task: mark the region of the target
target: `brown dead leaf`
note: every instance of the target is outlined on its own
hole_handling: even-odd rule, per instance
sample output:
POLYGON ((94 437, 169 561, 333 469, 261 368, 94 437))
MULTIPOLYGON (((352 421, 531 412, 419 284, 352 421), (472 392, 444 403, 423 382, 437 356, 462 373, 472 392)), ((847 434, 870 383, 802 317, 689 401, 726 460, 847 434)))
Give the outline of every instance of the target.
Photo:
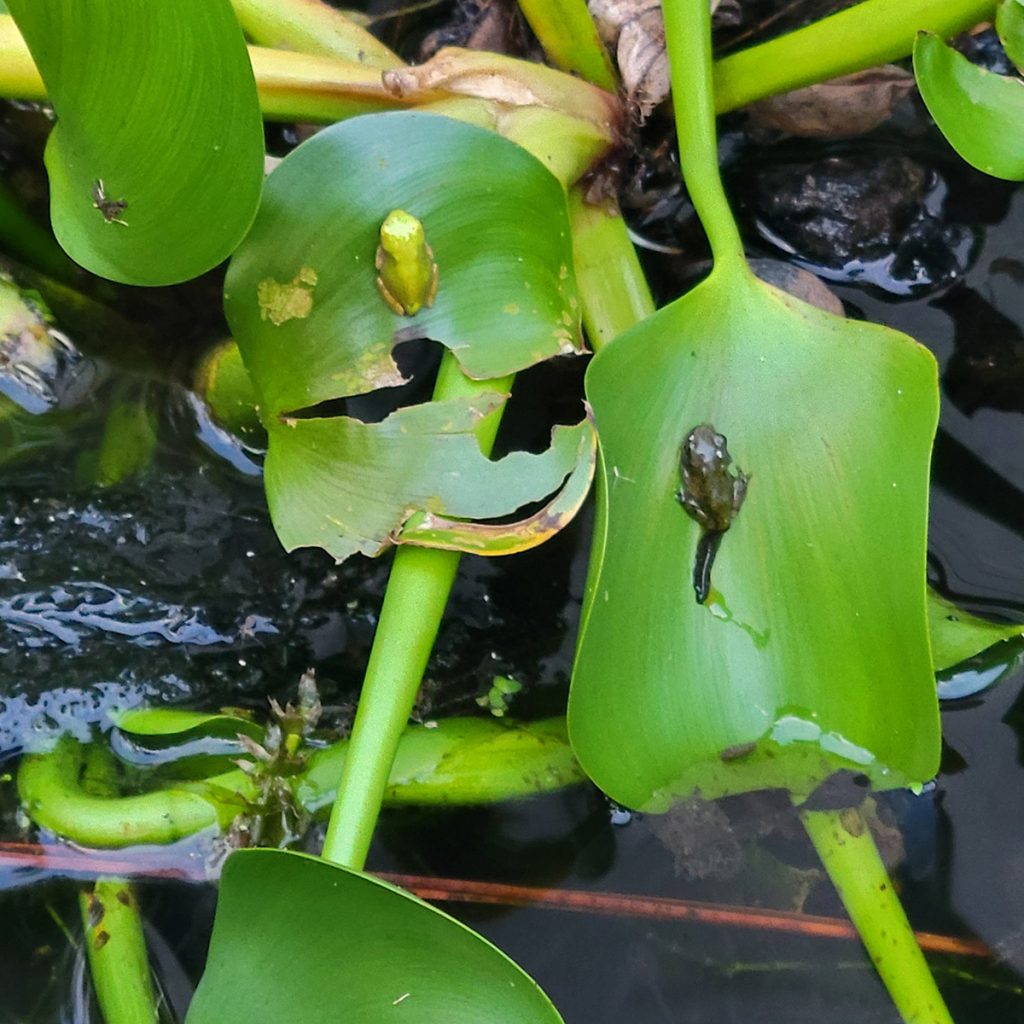
MULTIPOLYGON (((668 97, 670 90, 670 75, 661 9, 661 0, 589 0, 588 6, 603 41, 616 50, 616 57, 630 111, 637 123, 643 123, 655 108, 668 97)), ((738 17, 738 0, 711 0, 711 8, 718 24, 733 24, 738 17)))
POLYGON ((771 97, 750 105, 747 109, 755 126, 782 131, 795 136, 821 138, 837 138, 855 136, 872 130, 887 119, 895 106, 914 86, 914 75, 892 65, 885 65, 771 97))
POLYGON ((660 0, 590 0, 589 8, 601 35, 608 45, 615 46, 620 75, 626 91, 627 103, 636 120, 642 123, 669 94, 670 81, 660 0))

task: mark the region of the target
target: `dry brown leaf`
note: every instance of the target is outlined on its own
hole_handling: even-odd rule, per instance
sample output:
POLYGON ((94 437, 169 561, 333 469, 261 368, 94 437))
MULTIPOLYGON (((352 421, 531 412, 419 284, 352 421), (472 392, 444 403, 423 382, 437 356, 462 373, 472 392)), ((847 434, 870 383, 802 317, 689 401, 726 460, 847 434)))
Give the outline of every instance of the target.
POLYGON ((669 69, 660 0, 590 0, 589 6, 602 38, 611 46, 615 46, 618 66, 626 93, 627 101, 637 120, 642 123, 659 103, 668 96, 670 87, 669 69))
MULTIPOLYGON (((641 124, 659 104, 669 96, 670 78, 660 0, 590 0, 588 5, 602 39, 609 47, 614 47, 621 78, 625 88, 628 104, 635 119, 641 124)), ((711 0, 711 11, 719 14, 721 23, 733 23, 738 13, 738 0, 711 0)))
POLYGON ((870 131, 888 118, 897 102, 914 88, 913 74, 892 65, 884 65, 758 101, 747 108, 755 126, 782 131, 795 136, 821 138, 851 137, 870 131))

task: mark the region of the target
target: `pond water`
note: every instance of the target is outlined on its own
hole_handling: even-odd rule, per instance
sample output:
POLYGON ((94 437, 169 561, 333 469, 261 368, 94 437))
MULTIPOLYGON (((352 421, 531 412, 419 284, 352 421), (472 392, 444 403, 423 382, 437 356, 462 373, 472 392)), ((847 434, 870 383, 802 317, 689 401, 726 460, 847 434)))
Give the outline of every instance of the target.
MULTIPOLYGON (((289 698, 303 669, 314 666, 330 724, 341 729, 350 716, 387 572, 387 559, 334 564, 316 551, 285 556, 269 527, 259 481, 243 452, 213 448, 183 388, 167 380, 145 384, 161 438, 149 477, 108 489, 82 484, 100 440, 106 403, 140 380, 116 360, 100 367, 107 380, 70 423, 20 459, 0 459, 0 758, 10 774, 21 751, 62 730, 86 731, 112 708, 151 702, 211 709, 229 703, 263 712, 267 697, 289 698)), ((841 909, 785 803, 770 794, 688 809, 667 819, 630 814, 581 785, 561 793, 482 810, 386 811, 368 863, 372 870, 606 894, 664 897, 732 908, 726 923, 682 919, 683 907, 595 900, 587 911, 455 903, 446 908, 501 946, 539 980, 569 1022, 724 1022, 745 1020, 895 1022, 896 1014, 856 940, 805 934, 745 910, 768 908, 842 919, 841 909)), ((928 176, 922 215, 941 222, 915 250, 901 249, 898 281, 892 252, 853 257, 838 267, 819 264, 752 206, 745 207, 751 247, 814 268, 830 279, 849 312, 901 328, 928 345, 939 359, 945 392, 932 491, 930 573, 934 584, 973 611, 1024 617, 1024 265, 1018 259, 1024 221, 1024 191, 966 172, 930 137, 913 151, 928 176)), ((1007 648, 998 686, 944 705, 945 755, 938 780, 918 796, 895 792, 878 798, 879 823, 911 920, 923 932, 981 941, 992 953, 934 954, 930 960, 959 1023, 1024 1020, 1024 816, 1020 812, 1024 677, 1007 648)), ((512 710, 527 717, 557 712, 564 704, 586 565, 590 512, 540 551, 492 562, 466 557, 428 673, 419 714, 471 713, 495 674, 510 675, 526 685, 512 710)), ((0 1024, 85 1021, 91 1013, 76 942, 75 888, 64 867, 13 855, 0 868, 0 1024)), ((157 971, 171 1008, 180 1015, 201 969, 215 902, 205 849, 193 842, 170 851, 130 851, 157 971)), ((520 379, 506 442, 536 442, 535 407, 556 415, 579 388, 579 371, 565 368, 520 379)), ((0 855, 31 841, 8 773, 0 793, 0 855)), ((744 150, 753 170, 836 157, 834 148, 744 150)), ((158 310, 176 309, 165 343, 194 293, 171 290, 155 299, 158 310)), ((894 143, 883 131, 857 148, 881 159, 894 143)), ((25 438, 5 434, 8 455, 25 438)))

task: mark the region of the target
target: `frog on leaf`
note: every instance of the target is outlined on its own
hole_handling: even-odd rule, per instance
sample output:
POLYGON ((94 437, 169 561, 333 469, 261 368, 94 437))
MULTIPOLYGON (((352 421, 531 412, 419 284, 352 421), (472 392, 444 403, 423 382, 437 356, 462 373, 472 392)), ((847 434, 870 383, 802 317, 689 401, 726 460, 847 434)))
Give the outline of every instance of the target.
POLYGON ((380 242, 376 251, 375 265, 378 272, 376 284, 381 296, 390 308, 398 315, 413 316, 424 306, 431 307, 438 288, 438 270, 433 251, 426 241, 423 224, 419 219, 403 210, 397 209, 388 214, 380 228, 380 242))
POLYGON ((711 569, 723 535, 730 527, 745 499, 750 477, 732 465, 732 459, 727 446, 727 439, 709 423, 697 425, 686 437, 680 449, 680 475, 682 486, 677 493, 677 498, 689 516, 704 530, 698 542, 693 570, 693 585, 698 603, 704 604, 710 590, 711 569))

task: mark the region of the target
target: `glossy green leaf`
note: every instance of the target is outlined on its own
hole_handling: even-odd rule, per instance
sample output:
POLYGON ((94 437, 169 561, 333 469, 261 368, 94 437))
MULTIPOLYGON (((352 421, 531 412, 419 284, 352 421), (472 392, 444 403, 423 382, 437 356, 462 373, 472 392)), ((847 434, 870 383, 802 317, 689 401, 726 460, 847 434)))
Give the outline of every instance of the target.
POLYGON ((261 727, 251 720, 236 714, 196 712, 176 708, 144 707, 112 713, 109 717, 119 729, 134 736, 147 738, 184 737, 199 735, 222 736, 233 736, 240 732, 259 737, 263 731, 261 727))
POLYGON ((1009 180, 1024 180, 1024 83, 1019 79, 1000 76, 973 64, 935 35, 920 33, 914 47, 914 71, 922 97, 939 128, 959 155, 973 166, 992 176, 1009 180))
POLYGON ((228 0, 177 0, 172 4, 127 0, 102 0, 72 4, 59 0, 8 0, 8 5, 32 53, 59 119, 46 148, 54 232, 69 255, 88 270, 116 281, 146 285, 167 284, 197 276, 226 258, 246 233, 258 203, 262 179, 263 135, 254 80, 241 32, 228 0))
POLYGON ((400 890, 374 878, 305 855, 269 850, 253 850, 234 853, 224 870, 207 967, 187 1014, 187 1024, 249 1024, 254 1020, 288 1024, 374 1024, 406 1019, 421 1024, 555 1024, 561 1019, 537 985, 505 955, 457 921, 400 890))
POLYGON ((443 117, 414 113, 388 113, 356 118, 322 131, 290 154, 268 178, 262 206, 248 237, 232 259, 225 288, 225 306, 231 326, 260 397, 264 421, 332 399, 402 382, 391 352, 403 338, 429 337, 451 348, 470 377, 485 379, 503 376, 555 355, 576 351, 581 343, 565 197, 555 178, 528 152, 490 132, 443 117), (412 318, 394 313, 378 294, 374 262, 382 221, 393 209, 407 210, 422 222, 440 272, 435 302, 412 318), (270 305, 267 295, 289 288, 296 306, 270 305))
POLYGON ((996 26, 999 37, 1007 54, 1018 68, 1024 68, 1024 3, 1020 0, 1001 0, 997 8, 996 17, 996 26))
POLYGON ((907 337, 874 325, 840 319, 763 284, 736 262, 602 349, 588 369, 587 386, 601 441, 598 520, 569 707, 569 732, 577 757, 596 783, 627 806, 658 810, 699 790, 705 798, 776 786, 802 796, 840 767, 864 773, 880 788, 929 779, 939 763, 938 717, 926 622, 924 577, 928 468, 938 403, 935 363, 930 354, 907 337), (720 544, 706 604, 697 603, 691 581, 700 529, 678 502, 681 443, 702 422, 725 434, 735 464, 751 477, 746 499, 720 544))
POLYGON ((1006 640, 1024 636, 1024 624, 1009 624, 992 622, 967 613, 929 588, 928 593, 928 615, 934 665, 936 671, 946 670, 1006 640))
POLYGON ((540 455, 516 453, 494 463, 483 455, 473 430, 505 400, 497 393, 402 408, 380 423, 367 423, 314 408, 324 402, 403 382, 391 352, 400 341, 426 336, 447 345, 469 377, 495 379, 555 355, 578 351, 581 341, 565 197, 557 182, 539 161, 514 144, 481 129, 435 115, 395 113, 353 119, 316 135, 283 161, 269 178, 257 222, 231 262, 225 290, 227 314, 258 396, 269 440, 265 479, 273 522, 285 547, 321 546, 339 560, 359 551, 372 556, 394 540, 406 521, 418 512, 461 519, 502 517, 557 490, 585 456, 590 425, 556 429, 550 450, 540 455), (375 260, 382 221, 398 208, 421 220, 439 276, 435 300, 412 317, 396 313, 381 297, 375 260))

